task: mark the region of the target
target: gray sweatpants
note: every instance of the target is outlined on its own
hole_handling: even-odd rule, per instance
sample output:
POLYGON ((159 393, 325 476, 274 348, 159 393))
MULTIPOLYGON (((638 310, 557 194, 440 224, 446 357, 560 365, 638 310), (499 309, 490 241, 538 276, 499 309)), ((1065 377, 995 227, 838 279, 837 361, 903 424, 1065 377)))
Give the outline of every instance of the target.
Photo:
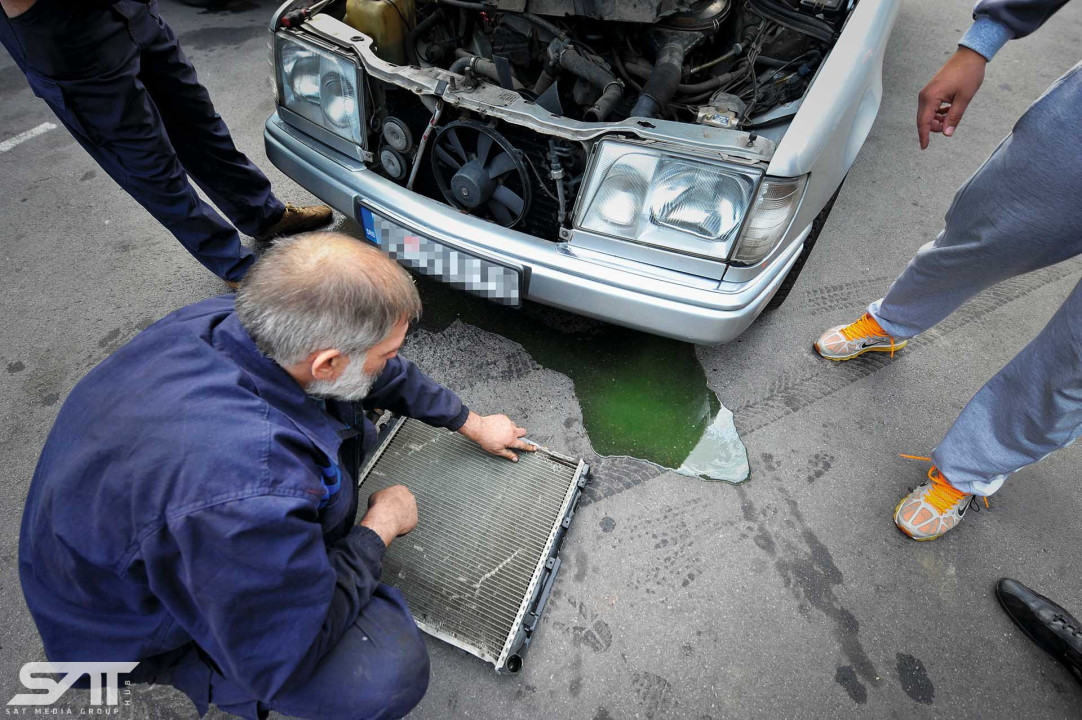
MULTIPOLYGON (((882 300, 872 303, 869 310, 885 331, 897 338, 910 338, 940 322, 973 295, 1003 280, 1060 262, 1082 253, 1082 62, 1054 83, 1018 120, 1011 133, 955 195, 939 237, 922 247, 882 300)), ((972 398, 931 456, 945 477, 959 490, 988 496, 1000 488, 1008 475, 1073 442, 1082 432, 1082 285, 1081 281, 1043 330, 972 398)))

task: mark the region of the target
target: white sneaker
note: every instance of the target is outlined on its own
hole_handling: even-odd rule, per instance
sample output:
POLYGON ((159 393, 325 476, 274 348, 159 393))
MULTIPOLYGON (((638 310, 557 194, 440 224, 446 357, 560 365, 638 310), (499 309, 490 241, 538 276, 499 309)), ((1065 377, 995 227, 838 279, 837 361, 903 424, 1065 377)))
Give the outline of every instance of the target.
POLYGON ((814 344, 815 349, 822 357, 835 361, 842 361, 854 358, 868 352, 890 352, 892 357, 896 350, 904 348, 907 344, 907 340, 897 341, 883 330, 875 319, 869 313, 865 313, 860 319, 848 325, 831 327, 814 344))
POLYGON ((960 524, 975 495, 962 492, 953 487, 934 465, 928 472, 928 479, 901 500, 895 510, 894 521, 898 528, 912 539, 921 541, 936 539, 960 524))

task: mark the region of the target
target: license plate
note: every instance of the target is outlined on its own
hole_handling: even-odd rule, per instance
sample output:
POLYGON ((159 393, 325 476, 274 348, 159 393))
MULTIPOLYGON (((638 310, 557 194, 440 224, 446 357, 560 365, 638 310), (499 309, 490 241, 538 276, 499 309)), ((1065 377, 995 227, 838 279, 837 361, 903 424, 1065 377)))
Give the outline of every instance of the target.
POLYGON ((517 306, 521 304, 521 273, 516 269, 486 260, 447 246, 410 230, 366 208, 360 207, 360 218, 367 240, 378 246, 399 263, 423 275, 434 277, 447 284, 504 305, 517 306))

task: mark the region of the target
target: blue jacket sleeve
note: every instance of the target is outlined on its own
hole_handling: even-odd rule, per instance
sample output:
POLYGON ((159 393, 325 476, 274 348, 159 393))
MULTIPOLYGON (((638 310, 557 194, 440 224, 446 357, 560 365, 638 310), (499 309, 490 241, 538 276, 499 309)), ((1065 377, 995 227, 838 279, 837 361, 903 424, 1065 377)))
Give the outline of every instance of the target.
POLYGON ((974 22, 964 35, 959 44, 974 50, 990 60, 1009 39, 1023 37, 1033 32, 1065 4, 1068 0, 980 0, 973 10, 974 22))
POLYGON ((380 408, 423 421, 434 426, 457 430, 465 423, 470 411, 453 392, 437 383, 426 375, 412 362, 400 356, 396 356, 389 361, 363 402, 364 407, 368 409, 380 408))
POLYGON ((366 605, 379 582, 385 545, 374 531, 358 525, 333 546, 324 545, 315 505, 310 498, 281 495, 261 495, 220 503, 168 521, 168 526, 144 542, 143 555, 152 589, 174 617, 218 665, 222 672, 264 702, 271 702, 280 691, 306 681, 321 658, 335 646, 366 605))

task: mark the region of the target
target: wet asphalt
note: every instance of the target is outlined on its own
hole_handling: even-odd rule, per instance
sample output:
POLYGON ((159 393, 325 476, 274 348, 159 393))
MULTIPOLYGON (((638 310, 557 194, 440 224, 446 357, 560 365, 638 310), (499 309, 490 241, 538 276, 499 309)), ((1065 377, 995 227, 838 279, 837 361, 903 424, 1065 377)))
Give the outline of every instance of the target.
MULTIPOLYGON (((823 327, 851 319, 884 291, 918 246, 934 236, 955 188, 976 169, 1030 102, 1079 58, 1082 4, 1069 5, 1035 36, 1009 44, 995 60, 956 137, 919 152, 913 125, 916 92, 947 57, 968 22, 969 0, 912 0, 903 5, 887 55, 881 112, 791 299, 727 347, 691 349, 720 402, 732 411, 749 453, 752 479, 739 488, 680 476, 632 458, 599 458, 583 423, 583 406, 571 377, 542 363, 522 344, 493 331, 485 312, 466 310, 411 337, 407 353, 481 412, 510 412, 542 443, 594 460, 597 479, 584 499, 563 547, 564 567, 521 675, 504 678, 463 652, 432 640, 432 682, 415 718, 785 718, 1082 717, 1082 686, 1022 637, 999 609, 991 590, 1001 575, 1018 578, 1082 614, 1080 448, 1069 449, 1017 474, 992 501, 991 511, 970 516, 958 531, 934 543, 912 543, 895 530, 889 517, 900 496, 922 479, 923 466, 896 455, 928 453, 972 394, 1041 328, 1082 275, 1082 262, 1074 261, 1010 281, 980 296, 896 357, 831 365, 812 355, 811 342, 823 327)), ((88 370, 154 320, 181 306, 224 291, 151 217, 112 183, 61 128, 0 153, 0 317, 0 702, 19 691, 18 672, 23 663, 46 659, 19 589, 16 563, 19 520, 29 479, 46 434, 67 392, 88 370)), ((313 199, 265 161, 261 125, 273 108, 264 27, 275 2, 240 0, 227 12, 202 12, 165 0, 162 12, 174 26, 240 147, 268 172, 282 198, 301 203, 313 199)), ((53 119, 6 55, 0 55, 0 142, 53 119)), ((184 718, 196 715, 191 703, 170 688, 139 686, 120 717, 184 718)), ((589 321, 533 307, 529 316, 561 344, 572 334, 581 354, 610 332, 589 321)), ((663 352, 643 372, 663 377, 672 370, 663 352)), ((63 703, 79 712, 86 696, 75 691, 63 703)))

